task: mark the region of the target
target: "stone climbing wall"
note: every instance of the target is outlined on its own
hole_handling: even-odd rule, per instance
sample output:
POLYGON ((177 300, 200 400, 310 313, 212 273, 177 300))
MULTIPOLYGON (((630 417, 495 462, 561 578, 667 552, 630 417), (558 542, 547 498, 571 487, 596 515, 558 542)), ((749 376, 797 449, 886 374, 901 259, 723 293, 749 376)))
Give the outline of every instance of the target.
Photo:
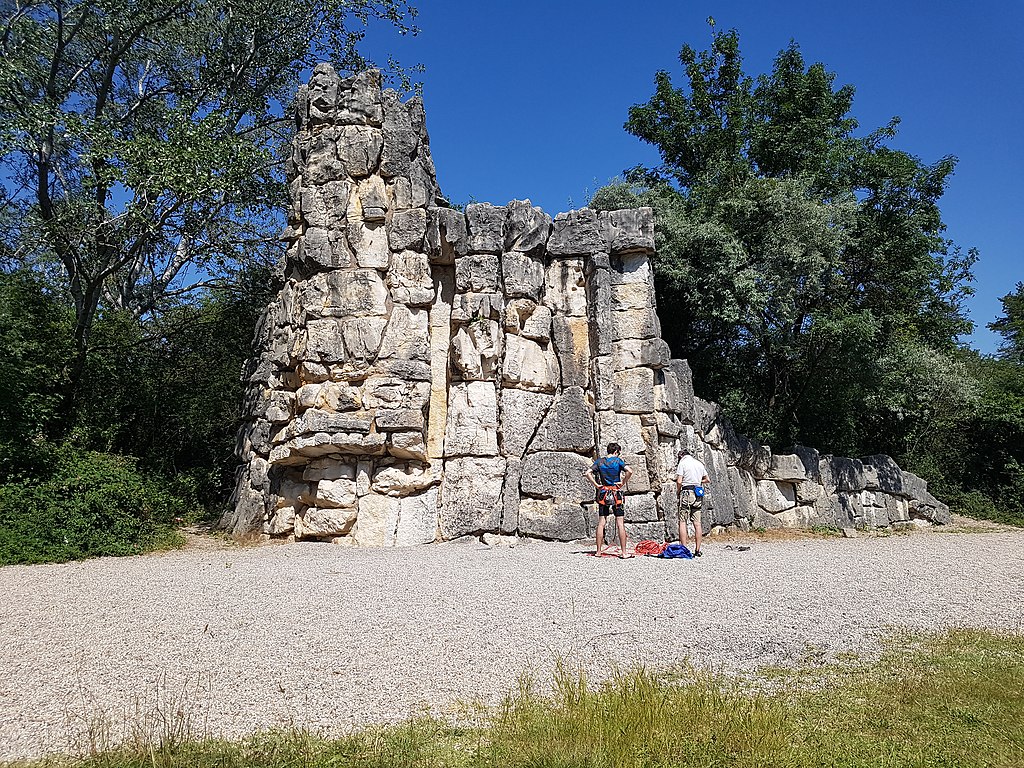
POLYGON ((675 454, 684 445, 703 456, 712 480, 704 523, 738 528, 823 525, 835 527, 889 526, 916 518, 941 521, 949 512, 928 494, 923 482, 882 456, 857 461, 820 456, 806 448, 780 456, 736 434, 714 406, 694 397, 689 366, 671 357, 660 335, 650 258, 654 252, 654 223, 651 209, 598 212, 586 208, 551 217, 525 200, 502 205, 470 204, 464 212, 440 206, 422 104, 381 90, 378 72, 344 79, 322 64, 297 96, 295 137, 288 169, 290 194, 283 289, 262 317, 256 336, 261 355, 247 370, 246 423, 239 435, 240 470, 233 504, 221 523, 229 530, 369 546, 411 545, 488 532, 568 540, 588 537, 594 525, 593 488, 584 476, 598 446, 617 441, 634 473, 626 493, 626 524, 632 538, 671 538, 676 530, 675 454))

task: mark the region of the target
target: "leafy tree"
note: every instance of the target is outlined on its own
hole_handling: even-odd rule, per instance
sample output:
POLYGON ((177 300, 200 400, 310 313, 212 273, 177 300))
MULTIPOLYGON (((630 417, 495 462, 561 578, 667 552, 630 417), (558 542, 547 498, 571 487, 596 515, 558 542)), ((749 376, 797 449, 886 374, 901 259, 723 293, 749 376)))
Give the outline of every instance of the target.
POLYGON ((699 390, 721 400, 740 427, 780 445, 799 440, 837 451, 907 451, 918 426, 892 430, 894 409, 904 410, 908 426, 921 415, 912 408, 928 400, 924 391, 897 404, 881 396, 897 371, 916 366, 912 380, 924 382, 931 373, 946 378, 939 390, 958 386, 954 375, 939 361, 954 353, 956 336, 969 328, 960 305, 969 288, 973 251, 964 254, 945 238, 938 203, 956 161, 949 156, 931 165, 885 144, 894 136, 898 120, 861 137, 850 114, 855 90, 850 86, 834 87, 835 76, 819 63, 807 65, 795 43, 780 52, 770 73, 753 78, 744 74, 737 32, 716 32, 706 52, 684 46, 680 54, 686 84, 677 88, 668 72, 657 72, 653 97, 631 108, 625 129, 658 148, 663 161, 656 169, 637 168, 595 195, 593 206, 652 205, 658 220, 658 301, 665 314, 664 331, 676 354, 690 359, 699 390))
POLYGON ((65 378, 65 412, 71 414, 86 365, 92 331, 101 307, 139 318, 174 307, 183 296, 217 282, 243 262, 267 258, 283 194, 280 143, 287 121, 282 105, 288 103, 301 73, 317 60, 333 59, 344 69, 365 64, 357 49, 367 24, 382 22, 408 33, 416 10, 400 0, 10 0, 0 15, 0 159, 4 163, 5 210, 16 209, 16 228, 4 230, 4 261, 51 269, 62 281, 73 307, 73 353, 65 378))
POLYGON ((1003 342, 1000 348, 1000 352, 1003 359, 1019 363, 1024 363, 1024 283, 1018 281, 1015 292, 1007 294, 1000 299, 1004 313, 987 327, 1003 336, 1003 342))

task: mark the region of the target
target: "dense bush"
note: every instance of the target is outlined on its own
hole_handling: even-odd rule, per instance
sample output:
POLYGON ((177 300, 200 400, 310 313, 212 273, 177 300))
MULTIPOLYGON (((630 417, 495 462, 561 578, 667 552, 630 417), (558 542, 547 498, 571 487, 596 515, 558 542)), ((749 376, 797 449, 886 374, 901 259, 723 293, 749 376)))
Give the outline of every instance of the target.
POLYGON ((43 459, 35 476, 0 484, 0 564, 52 562, 104 555, 129 555, 174 542, 176 535, 173 530, 175 519, 190 513, 189 504, 160 478, 147 477, 131 458, 64 447, 37 454, 36 460, 43 459))

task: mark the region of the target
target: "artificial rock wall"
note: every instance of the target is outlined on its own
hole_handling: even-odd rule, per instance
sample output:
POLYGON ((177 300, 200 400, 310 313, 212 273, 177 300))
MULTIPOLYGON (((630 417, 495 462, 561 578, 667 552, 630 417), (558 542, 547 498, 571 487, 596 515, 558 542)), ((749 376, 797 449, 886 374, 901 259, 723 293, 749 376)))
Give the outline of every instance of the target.
POLYGON ((246 422, 239 435, 240 468, 233 505, 221 521, 228 530, 372 546, 411 545, 489 532, 568 540, 589 536, 595 522, 592 487, 584 476, 598 446, 617 441, 634 472, 626 497, 626 525, 632 537, 670 539, 676 530, 675 453, 685 444, 702 456, 712 477, 704 524, 744 528, 789 526, 878 527, 948 519, 948 510, 928 494, 924 483, 883 456, 857 460, 821 457, 810 448, 779 456, 735 433, 713 404, 694 398, 689 365, 671 357, 660 335, 650 258, 654 252, 654 223, 651 209, 598 212, 585 208, 551 217, 526 201, 468 205, 464 212, 440 206, 422 102, 382 90, 376 71, 344 79, 322 64, 297 96, 295 136, 288 171, 290 190, 284 288, 262 317, 256 336, 261 355, 247 370, 246 422))

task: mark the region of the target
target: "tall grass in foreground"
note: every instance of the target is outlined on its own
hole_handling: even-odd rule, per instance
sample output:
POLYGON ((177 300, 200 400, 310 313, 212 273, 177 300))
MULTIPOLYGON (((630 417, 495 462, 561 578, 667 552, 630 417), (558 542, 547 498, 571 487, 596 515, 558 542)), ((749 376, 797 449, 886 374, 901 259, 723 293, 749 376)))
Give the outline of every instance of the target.
POLYGON ((428 717, 390 728, 370 729, 341 739, 326 739, 301 730, 261 733, 238 742, 173 736, 75 758, 53 758, 23 765, 86 768, 196 768, 208 766, 273 768, 358 766, 362 768, 606 768, 630 766, 790 766, 914 768, 985 766, 996 768, 1024 766, 1024 637, 963 630, 931 637, 894 641, 882 659, 872 663, 767 673, 742 681, 700 674, 675 682, 641 669, 623 673, 606 683, 592 687, 582 675, 560 668, 550 694, 524 682, 476 728, 460 728, 428 717))

